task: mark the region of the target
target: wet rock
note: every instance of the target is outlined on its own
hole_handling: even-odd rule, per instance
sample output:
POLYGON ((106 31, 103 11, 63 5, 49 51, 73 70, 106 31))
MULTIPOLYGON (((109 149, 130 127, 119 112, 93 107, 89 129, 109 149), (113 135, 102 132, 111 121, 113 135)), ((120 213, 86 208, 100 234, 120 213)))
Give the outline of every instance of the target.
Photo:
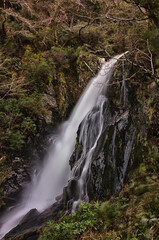
POLYGON ((26 240, 38 240, 39 235, 38 230, 38 228, 34 227, 33 227, 29 229, 22 232, 23 233, 19 233, 16 235, 14 235, 3 238, 3 240, 7 239, 18 240, 23 240, 21 239, 26 240))
POLYGON ((14 196, 15 194, 16 193, 20 191, 30 180, 31 170, 29 164, 26 164, 26 161, 23 159, 19 157, 15 157, 15 158, 12 162, 12 164, 8 165, 7 172, 7 176, 6 183, 4 189, 4 196, 6 197, 10 196, 14 196))
POLYGON ((51 220, 56 220, 59 218, 58 213, 59 211, 63 210, 63 203, 59 201, 59 202, 54 203, 53 205, 44 211, 45 212, 40 213, 35 209, 30 210, 24 217, 20 223, 13 229, 8 233, 6 234, 5 239, 30 239, 30 240, 34 239, 38 239, 38 234, 39 236, 38 230, 40 227, 45 225, 45 223, 51 220))
POLYGON ((38 209, 31 209, 24 217, 20 222, 19 225, 20 225, 24 224, 32 218, 37 217, 40 213, 36 210, 38 209))

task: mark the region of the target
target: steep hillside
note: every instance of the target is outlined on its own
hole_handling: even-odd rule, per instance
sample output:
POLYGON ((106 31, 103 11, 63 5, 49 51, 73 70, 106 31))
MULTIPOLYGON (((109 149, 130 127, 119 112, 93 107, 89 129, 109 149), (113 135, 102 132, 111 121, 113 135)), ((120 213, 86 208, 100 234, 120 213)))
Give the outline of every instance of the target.
MULTIPOLYGON (((129 95, 132 106, 139 105, 141 110, 138 114, 142 120, 139 125, 143 127, 137 137, 133 168, 129 175, 127 184, 120 193, 108 202, 101 204, 86 205, 73 217, 68 217, 57 224, 49 223, 43 233, 41 231, 41 239, 137 239, 158 239, 159 219, 158 179, 159 169, 159 127, 158 123, 159 115, 158 90, 159 86, 159 4, 158 0, 102 0, 62 0, 58 1, 28 0, 3 0, 0 4, 0 206, 4 206, 12 191, 6 189, 19 190, 16 168, 30 168, 29 152, 33 144, 36 148, 46 132, 48 126, 52 128, 56 126, 63 120, 67 118, 89 79, 97 73, 100 67, 102 58, 108 59, 117 54, 129 51, 127 56, 128 70, 126 77, 126 81, 129 88, 129 95), (84 216, 89 209, 91 215, 84 216), (80 221, 77 219, 81 213, 82 210, 82 216, 80 221), (67 227, 71 232, 69 236, 67 227)), ((114 84, 119 86, 122 80, 120 70, 122 65, 120 63, 114 75, 114 84)), ((29 179, 25 170, 22 174, 24 183, 29 179)))

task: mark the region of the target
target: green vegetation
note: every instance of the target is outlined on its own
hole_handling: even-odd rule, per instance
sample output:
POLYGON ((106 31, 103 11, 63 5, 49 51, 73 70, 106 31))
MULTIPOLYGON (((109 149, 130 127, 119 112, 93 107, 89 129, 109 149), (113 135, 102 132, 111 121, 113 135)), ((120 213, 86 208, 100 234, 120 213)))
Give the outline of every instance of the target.
POLYGON ((99 229, 99 213, 100 205, 98 202, 94 204, 85 203, 81 203, 81 204, 78 210, 74 214, 64 217, 60 223, 50 222, 48 222, 48 223, 42 234, 40 238, 41 240, 50 239, 60 240, 61 239, 66 239, 71 240, 69 239, 74 239, 79 236, 84 232, 92 229, 96 230, 99 229))
MULTIPOLYGON (((101 203, 97 202, 93 203, 82 203, 78 210, 73 214, 62 218, 57 222, 49 222, 42 231, 39 240, 52 239, 60 240, 61 239, 67 240, 76 239, 83 239, 94 240, 98 239, 103 240, 123 240, 128 239, 130 240, 159 239, 159 194, 158 196, 159 188, 159 182, 157 172, 156 174, 157 166, 152 174, 151 168, 146 168, 143 162, 133 173, 131 180, 122 190, 118 195, 113 197, 108 201, 101 203)), ((155 160, 158 153, 158 149, 153 159, 155 160)), ((149 155, 145 160, 149 159, 149 155)))

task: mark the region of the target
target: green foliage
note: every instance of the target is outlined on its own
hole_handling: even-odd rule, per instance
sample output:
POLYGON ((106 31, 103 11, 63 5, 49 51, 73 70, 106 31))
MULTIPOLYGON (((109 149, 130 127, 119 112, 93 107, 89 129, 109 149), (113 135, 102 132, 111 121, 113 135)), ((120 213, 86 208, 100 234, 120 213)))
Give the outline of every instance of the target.
POLYGON ((39 117, 45 114, 45 109, 41 100, 41 99, 40 95, 34 94, 31 95, 16 99, 17 98, 0 99, 0 119, 1 143, 1 147, 2 149, 9 148, 13 149, 11 150, 21 149, 25 143, 25 142, 30 135, 34 136, 35 132, 36 134, 37 126, 39 127, 43 122, 39 120, 37 120, 37 117, 39 117))
POLYGON ((151 51, 152 50, 154 54, 158 56, 159 54, 159 45, 157 40, 159 37, 159 27, 153 26, 151 26, 151 27, 147 33, 147 36, 150 42, 151 47, 151 51))
POLYGON ((104 224, 105 222, 105 227, 108 226, 112 225, 113 224, 115 225, 116 220, 120 218, 122 215, 122 211, 121 211, 123 207, 121 203, 116 201, 111 203, 111 202, 107 201, 109 202, 104 202, 101 207, 101 219, 102 217, 104 224))
POLYGON ((113 197, 108 201, 101 203, 103 204, 95 203, 82 203, 79 209, 73 214, 65 217, 61 219, 58 223, 54 222, 49 222, 44 229, 41 234, 39 240, 51 239, 59 240, 64 239, 64 240, 77 239, 84 239, 93 240, 98 239, 105 240, 112 240, 119 239, 117 240, 131 239, 129 240, 136 239, 140 240, 149 239, 158 239, 159 209, 159 199, 157 193, 159 189, 158 180, 152 176, 151 179, 147 178, 146 183, 150 191, 144 191, 139 195, 134 194, 135 189, 141 185, 142 185, 142 173, 141 169, 133 177, 130 184, 125 186, 118 196, 119 197, 113 197), (138 180, 136 183, 136 177, 138 180))
POLYGON ((48 239, 52 240, 52 239, 56 240, 60 240, 62 239, 67 240, 74 239, 81 235, 84 232, 88 230, 98 230, 101 224, 99 217, 98 219, 100 205, 98 202, 94 204, 85 203, 81 203, 79 208, 74 214, 64 217, 60 223, 50 222, 47 224, 44 230, 39 239, 42 240, 48 239))
POLYGON ((27 91, 31 92, 35 91, 41 93, 45 92, 48 84, 50 84, 52 81, 51 67, 48 64, 46 60, 43 56, 41 52, 36 53, 35 54, 29 46, 26 50, 22 60, 25 78, 25 82, 27 83, 27 91))

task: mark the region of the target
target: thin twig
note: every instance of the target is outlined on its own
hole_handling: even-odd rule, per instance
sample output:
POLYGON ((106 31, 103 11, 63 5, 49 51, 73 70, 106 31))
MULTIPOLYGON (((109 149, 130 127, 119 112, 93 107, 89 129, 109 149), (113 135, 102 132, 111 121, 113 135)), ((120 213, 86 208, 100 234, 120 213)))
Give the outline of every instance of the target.
POLYGON ((108 9, 108 11, 105 15, 98 17, 94 18, 83 15, 80 15, 73 12, 69 10, 68 10, 69 12, 78 17, 84 18, 89 20, 93 20, 93 21, 107 18, 108 19, 115 21, 144 21, 149 19, 148 17, 144 18, 138 18, 140 19, 136 18, 131 18, 127 19, 125 18, 121 18, 110 16, 108 16, 108 15, 110 11, 108 9))
POLYGON ((131 21, 129 22, 136 21, 138 22, 139 21, 144 21, 150 19, 148 17, 144 18, 136 19, 138 18, 132 18, 128 19, 124 18, 120 18, 108 15, 109 14, 108 12, 105 16, 105 18, 109 19, 113 21, 122 21, 126 22, 124 21, 128 22, 131 21))
POLYGON ((9 89, 2 98, 3 99, 8 95, 11 90, 14 83, 15 79, 13 78, 9 89))
POLYGON ((151 52, 148 39, 147 40, 147 47, 150 54, 150 59, 152 72, 152 74, 153 76, 155 72, 154 71, 153 58, 152 52, 151 52))
POLYGON ((88 64, 84 61, 84 63, 93 74, 95 77, 95 73, 94 72, 88 64))

